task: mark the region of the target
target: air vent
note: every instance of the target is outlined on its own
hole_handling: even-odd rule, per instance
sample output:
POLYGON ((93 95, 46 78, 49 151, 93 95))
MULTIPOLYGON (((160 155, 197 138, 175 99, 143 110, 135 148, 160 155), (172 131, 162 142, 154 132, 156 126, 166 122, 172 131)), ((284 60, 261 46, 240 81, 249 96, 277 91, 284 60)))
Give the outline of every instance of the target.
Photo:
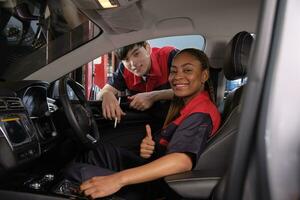
POLYGON ((7 108, 7 106, 4 100, 0 99, 0 110, 6 110, 7 108))
POLYGON ((23 106, 20 100, 20 99, 15 98, 11 98, 6 100, 8 110, 9 109, 18 109, 23 108, 23 106))

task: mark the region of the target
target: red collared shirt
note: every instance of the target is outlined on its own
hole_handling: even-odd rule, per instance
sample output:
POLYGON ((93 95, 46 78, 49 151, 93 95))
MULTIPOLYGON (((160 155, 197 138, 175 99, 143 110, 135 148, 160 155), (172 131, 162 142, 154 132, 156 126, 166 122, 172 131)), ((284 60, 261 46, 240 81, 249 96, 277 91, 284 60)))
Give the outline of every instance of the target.
POLYGON ((217 108, 212 102, 207 91, 204 91, 200 93, 189 102, 188 103, 180 112, 180 117, 173 121, 176 125, 178 125, 190 115, 194 113, 205 113, 209 115, 211 119, 213 127, 212 131, 210 135, 211 136, 216 132, 219 126, 221 121, 221 117, 219 112, 217 108))
POLYGON ((166 89, 171 88, 168 81, 169 69, 171 65, 172 60, 178 50, 173 47, 163 47, 161 48, 152 48, 151 59, 151 66, 150 71, 145 82, 141 77, 140 77, 133 74, 133 73, 126 69, 124 65, 120 63, 119 67, 115 73, 114 73, 112 78, 108 83, 120 91, 123 91, 127 89, 133 94, 141 92, 147 92, 155 90, 166 89))

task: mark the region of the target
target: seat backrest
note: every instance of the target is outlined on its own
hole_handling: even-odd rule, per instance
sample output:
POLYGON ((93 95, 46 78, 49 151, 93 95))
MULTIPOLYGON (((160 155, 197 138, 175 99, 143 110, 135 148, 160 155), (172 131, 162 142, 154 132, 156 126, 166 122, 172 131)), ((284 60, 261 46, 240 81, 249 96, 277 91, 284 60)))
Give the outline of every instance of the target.
MULTIPOLYGON (((238 131, 238 127, 240 115, 240 101, 242 94, 242 87, 241 87, 229 94, 225 100, 224 109, 227 112, 222 125, 217 132, 208 142, 207 146, 204 151, 201 155, 194 170, 205 170, 214 171, 221 175, 225 173, 230 162, 236 135, 238 131)), ((236 34, 233 38, 228 44, 226 48, 224 63, 224 74, 227 79, 232 80, 244 77, 246 74, 246 69, 250 53, 251 45, 253 41, 253 36, 249 33, 244 31, 236 34)))
MULTIPOLYGON (((247 72, 249 55, 250 55, 251 48, 254 38, 251 34, 245 31, 243 31, 236 34, 228 44, 225 51, 224 63, 223 67, 225 78, 230 81, 240 79, 245 79, 247 72)), ((225 121, 228 115, 240 102, 243 86, 241 86, 227 94, 222 115, 223 120, 225 121)))

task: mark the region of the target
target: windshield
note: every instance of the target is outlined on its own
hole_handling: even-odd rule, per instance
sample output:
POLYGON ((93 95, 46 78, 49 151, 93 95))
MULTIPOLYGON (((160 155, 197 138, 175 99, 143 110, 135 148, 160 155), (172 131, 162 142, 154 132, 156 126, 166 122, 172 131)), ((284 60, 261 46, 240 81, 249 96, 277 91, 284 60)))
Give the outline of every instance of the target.
POLYGON ((70 0, 0 0, 0 49, 1 53, 0 72, 0 78, 4 80, 20 80, 58 58, 90 40, 99 34, 100 30, 81 13, 70 0))

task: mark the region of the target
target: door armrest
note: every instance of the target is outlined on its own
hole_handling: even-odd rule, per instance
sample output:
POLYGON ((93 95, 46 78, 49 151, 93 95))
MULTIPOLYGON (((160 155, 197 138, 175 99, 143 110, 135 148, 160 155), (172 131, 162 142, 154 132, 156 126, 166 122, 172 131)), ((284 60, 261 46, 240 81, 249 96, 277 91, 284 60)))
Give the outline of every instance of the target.
POLYGON ((213 190, 221 178, 221 175, 212 172, 200 170, 195 170, 187 172, 173 175, 165 177, 164 179, 165 181, 169 186, 171 188, 178 194, 182 196, 184 198, 207 199, 209 198, 213 190))

